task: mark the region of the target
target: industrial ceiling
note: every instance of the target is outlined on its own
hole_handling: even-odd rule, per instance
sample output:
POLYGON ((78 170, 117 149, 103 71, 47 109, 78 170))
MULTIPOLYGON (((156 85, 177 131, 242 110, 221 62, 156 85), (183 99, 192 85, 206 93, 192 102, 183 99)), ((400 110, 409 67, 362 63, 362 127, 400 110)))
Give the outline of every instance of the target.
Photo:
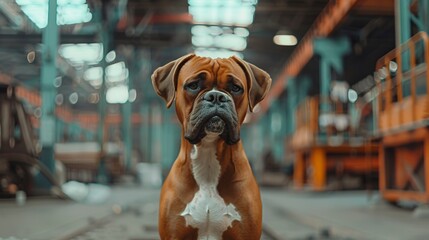
MULTIPOLYGON (((271 73, 274 83, 301 41, 328 4, 337 1, 319 0, 252 0, 214 1, 192 0, 187 1, 159 0, 58 0, 59 12, 57 21, 60 25, 60 42, 58 60, 58 78, 53 81, 59 95, 57 104, 66 105, 75 110, 93 111, 97 109, 97 94, 100 87, 102 70, 100 62, 102 58, 101 39, 101 32, 108 31, 110 45, 108 50, 106 74, 110 81, 112 87, 123 88, 118 90, 127 93, 128 98, 137 103, 133 107, 138 109, 139 105, 156 101, 149 81, 151 72, 157 67, 190 52, 206 55, 222 57, 235 54, 271 73), (296 36, 298 45, 292 46, 278 46, 273 41, 273 37, 280 32, 296 36)), ((42 32, 47 20, 42 19, 47 0, 5 0, 0 3, 0 81, 15 83, 36 91, 40 88, 41 54, 42 32)), ((376 59, 394 46, 394 34, 393 1, 371 1, 365 0, 358 4, 335 27, 328 36, 347 36, 352 44, 353 52, 345 58, 346 73, 340 77, 352 84, 373 73, 376 59), (373 54, 372 61, 360 62, 360 56, 373 54)), ((305 65, 300 73, 309 75, 314 81, 313 94, 317 94, 318 66, 318 59, 316 55, 305 65)))

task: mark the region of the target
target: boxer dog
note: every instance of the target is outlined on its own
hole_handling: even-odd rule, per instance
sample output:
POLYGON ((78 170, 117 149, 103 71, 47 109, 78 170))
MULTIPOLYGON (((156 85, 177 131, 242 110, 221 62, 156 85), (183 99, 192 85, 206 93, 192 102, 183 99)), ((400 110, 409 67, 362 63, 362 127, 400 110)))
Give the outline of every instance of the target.
POLYGON ((152 83, 156 93, 164 99, 168 108, 175 102, 176 112, 182 128, 180 151, 164 183, 161 191, 159 211, 159 233, 162 240, 209 239, 247 240, 260 239, 262 227, 262 207, 259 189, 240 140, 240 126, 243 122, 248 110, 252 111, 255 105, 264 98, 271 85, 271 78, 265 71, 236 57, 224 59, 212 59, 189 54, 156 69, 152 76, 152 83))

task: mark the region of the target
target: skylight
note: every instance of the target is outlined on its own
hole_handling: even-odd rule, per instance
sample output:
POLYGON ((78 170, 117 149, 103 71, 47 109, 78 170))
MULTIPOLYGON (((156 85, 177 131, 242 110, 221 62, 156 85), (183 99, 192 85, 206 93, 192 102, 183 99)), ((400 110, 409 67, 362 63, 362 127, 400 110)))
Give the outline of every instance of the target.
POLYGON ((248 26, 253 23, 255 8, 258 0, 188 0, 189 8, 189 13, 193 16, 192 39, 192 43, 196 50, 197 55, 215 58, 220 57, 229 57, 233 55, 242 57, 241 51, 245 50, 247 46, 247 38, 249 35, 248 26))
MULTIPOLYGON (((58 7, 57 8, 57 25, 64 25, 82 23, 91 21, 92 17, 92 13, 91 13, 86 0, 57 0, 58 7)), ((45 28, 47 26, 48 6, 48 0, 16 0, 16 3, 20 6, 22 10, 28 17, 31 21, 35 23, 37 27, 41 28, 45 28)))
POLYGON ((122 84, 107 89, 106 97, 106 101, 111 104, 119 103, 122 104, 127 102, 129 98, 129 93, 128 86, 124 84, 122 84))
POLYGON ((193 17, 194 23, 199 24, 221 25, 236 26, 247 26, 252 24, 257 0, 188 0, 189 8, 189 12, 193 17))
POLYGON ((107 83, 112 84, 120 82, 123 82, 128 78, 129 74, 128 70, 125 65, 125 62, 121 61, 113 64, 106 67, 106 74, 107 80, 106 78, 107 83))
POLYGON ((64 58, 68 60, 73 66, 78 67, 82 66, 84 64, 92 65, 93 64, 98 64, 102 60, 103 48, 102 43, 91 43, 89 44, 84 43, 80 44, 62 44, 59 48, 59 54, 64 58))

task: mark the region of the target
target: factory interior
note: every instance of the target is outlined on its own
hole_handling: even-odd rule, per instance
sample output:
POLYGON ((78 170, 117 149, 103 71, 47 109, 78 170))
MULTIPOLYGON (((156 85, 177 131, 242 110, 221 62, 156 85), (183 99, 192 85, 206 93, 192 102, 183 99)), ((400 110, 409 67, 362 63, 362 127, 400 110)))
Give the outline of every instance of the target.
POLYGON ((180 152, 183 131, 176 115, 177 105, 169 108, 153 87, 151 77, 157 68, 190 53, 209 58, 228 58, 234 56, 258 67, 270 75, 273 82, 264 99, 247 111, 240 130, 241 143, 261 192, 262 204, 262 240, 340 239, 357 240, 428 240, 429 234, 429 0, 100 0, 0 0, 0 240, 96 240, 101 239, 148 240, 161 239, 157 229, 161 187, 180 152))

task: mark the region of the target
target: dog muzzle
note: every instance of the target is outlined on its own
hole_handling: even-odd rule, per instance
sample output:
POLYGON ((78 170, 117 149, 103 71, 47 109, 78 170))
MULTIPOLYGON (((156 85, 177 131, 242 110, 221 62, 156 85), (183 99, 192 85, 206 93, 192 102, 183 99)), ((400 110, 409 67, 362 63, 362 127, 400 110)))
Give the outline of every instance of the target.
POLYGON ((236 143, 240 140, 239 131, 239 124, 236 110, 232 97, 225 93, 217 90, 212 90, 203 94, 195 104, 189 116, 188 122, 185 131, 185 137, 190 143, 195 144, 199 143, 208 133, 214 133, 219 135, 226 143, 231 145, 236 143))

